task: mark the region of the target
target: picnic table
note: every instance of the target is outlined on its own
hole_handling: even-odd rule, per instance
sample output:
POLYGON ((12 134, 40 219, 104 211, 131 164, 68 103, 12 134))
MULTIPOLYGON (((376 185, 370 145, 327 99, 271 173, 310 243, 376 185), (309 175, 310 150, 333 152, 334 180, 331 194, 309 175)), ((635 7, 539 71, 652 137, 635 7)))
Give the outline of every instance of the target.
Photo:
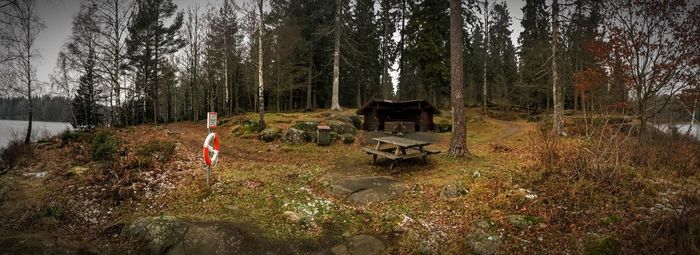
POLYGON ((374 138, 372 139, 377 142, 375 148, 365 147, 363 149, 367 154, 372 155, 372 165, 376 162, 378 156, 381 156, 391 160, 390 171, 399 163, 397 162, 407 159, 421 157, 426 164, 427 162, 427 156, 434 154, 441 153, 438 151, 430 150, 424 147, 431 144, 430 142, 423 141, 393 136, 383 137, 374 138))

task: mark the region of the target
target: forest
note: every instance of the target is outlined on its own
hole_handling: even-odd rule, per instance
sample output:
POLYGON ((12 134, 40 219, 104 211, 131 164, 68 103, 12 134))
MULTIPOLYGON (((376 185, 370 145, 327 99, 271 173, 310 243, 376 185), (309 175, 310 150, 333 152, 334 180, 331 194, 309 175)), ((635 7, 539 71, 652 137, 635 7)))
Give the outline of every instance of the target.
MULTIPOLYGON (((425 99, 441 108, 450 107, 450 25, 447 1, 385 0, 294 1, 238 2, 226 0, 219 4, 195 4, 180 8, 170 0, 139 1, 114 0, 110 1, 84 1, 73 17, 72 30, 59 54, 49 83, 55 94, 72 98, 78 108, 107 107, 107 116, 77 116, 90 124, 130 125, 201 119, 207 111, 216 111, 224 116, 263 109, 276 112, 345 107, 357 108, 372 98, 400 100, 425 99)), ((470 106, 497 106, 537 114, 554 109, 633 112, 645 122, 674 100, 690 107, 694 91, 697 54, 692 44, 694 35, 692 4, 673 2, 673 6, 659 6, 649 3, 649 8, 664 8, 665 13, 683 20, 666 20, 653 14, 656 26, 645 26, 648 13, 642 8, 616 8, 630 3, 579 0, 562 2, 554 8, 542 0, 525 1, 520 22, 523 30, 517 37, 518 46, 513 45, 513 19, 506 2, 462 2, 463 104, 470 106), (654 35, 666 31, 676 31, 663 36, 654 35), (633 61, 644 61, 636 67, 633 61)), ((6 33, 3 78, 7 94, 28 97, 49 84, 37 82, 32 64, 40 52, 30 42, 45 27, 33 12, 37 3, 29 1, 12 9, 14 1, 2 1, 8 17, 27 15, 26 23, 5 22, 6 33)))

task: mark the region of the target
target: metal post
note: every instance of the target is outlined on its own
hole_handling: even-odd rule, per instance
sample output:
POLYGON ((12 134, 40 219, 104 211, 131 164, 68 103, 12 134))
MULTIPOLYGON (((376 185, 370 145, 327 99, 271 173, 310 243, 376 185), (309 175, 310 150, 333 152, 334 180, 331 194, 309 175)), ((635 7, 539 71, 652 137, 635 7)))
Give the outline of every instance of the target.
MULTIPOLYGON (((205 174, 206 180, 206 184, 209 189, 210 186, 210 178, 211 166, 208 165, 205 174)), ((207 131, 208 136, 210 133, 211 135, 211 130, 208 126, 207 131)))

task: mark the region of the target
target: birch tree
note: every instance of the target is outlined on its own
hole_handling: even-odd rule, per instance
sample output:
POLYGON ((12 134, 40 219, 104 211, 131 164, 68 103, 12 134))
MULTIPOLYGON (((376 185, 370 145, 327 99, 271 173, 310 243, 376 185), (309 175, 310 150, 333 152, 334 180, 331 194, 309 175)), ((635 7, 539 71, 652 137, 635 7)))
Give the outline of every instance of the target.
POLYGON ((331 110, 341 110, 341 107, 339 103, 339 80, 340 72, 339 68, 340 64, 340 44, 342 24, 341 25, 342 5, 341 0, 337 0, 336 2, 335 29, 334 55, 333 60, 333 76, 332 99, 331 110))
POLYGON ((553 131, 558 135, 565 135, 563 124, 563 101, 559 75, 557 50, 559 45, 559 9, 558 0, 553 0, 551 13, 552 25, 551 35, 552 39, 552 53, 551 57, 552 79, 553 111, 552 118, 553 116, 553 131))
POLYGON ((7 34, 4 39, 7 51, 7 58, 5 62, 10 79, 15 82, 8 82, 6 85, 9 92, 23 97, 27 100, 26 104, 28 124, 24 141, 27 144, 31 142, 33 113, 31 98, 32 99, 39 87, 39 83, 36 79, 36 60, 41 56, 35 44, 39 34, 45 27, 42 21, 38 18, 37 13, 36 1, 32 0, 17 0, 13 5, 5 6, 10 8, 2 13, 6 18, 4 21, 7 34))

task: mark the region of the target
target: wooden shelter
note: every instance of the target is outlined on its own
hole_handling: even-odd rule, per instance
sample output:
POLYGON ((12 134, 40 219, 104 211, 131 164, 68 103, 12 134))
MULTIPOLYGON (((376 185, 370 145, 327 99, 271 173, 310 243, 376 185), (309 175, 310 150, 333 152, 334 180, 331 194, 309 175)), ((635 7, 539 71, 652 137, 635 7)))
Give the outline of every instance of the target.
POLYGON ((356 113, 364 116, 363 129, 371 131, 390 131, 390 127, 387 123, 403 123, 408 129, 418 131, 427 131, 434 130, 435 126, 433 120, 433 116, 440 113, 438 109, 425 100, 395 101, 379 99, 372 99, 363 105, 356 113))

